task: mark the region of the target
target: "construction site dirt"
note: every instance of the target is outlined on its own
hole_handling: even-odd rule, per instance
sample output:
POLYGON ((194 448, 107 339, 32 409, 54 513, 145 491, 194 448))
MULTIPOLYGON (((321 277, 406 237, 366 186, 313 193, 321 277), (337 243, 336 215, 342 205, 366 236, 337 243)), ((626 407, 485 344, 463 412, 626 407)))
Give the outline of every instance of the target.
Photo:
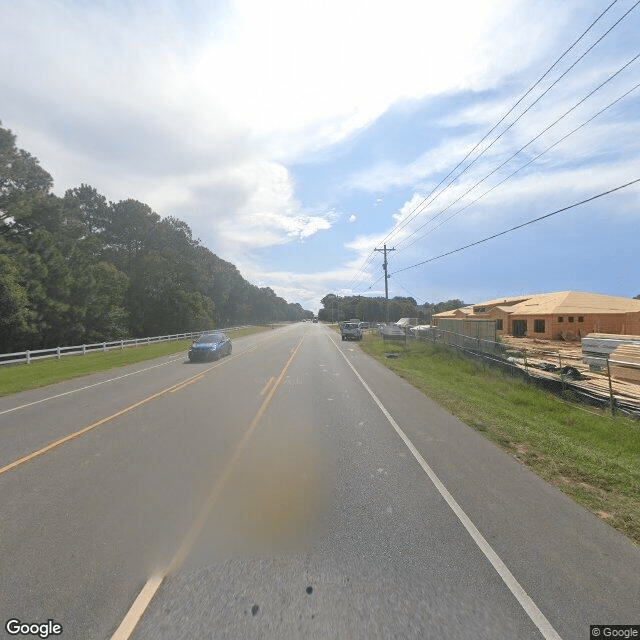
POLYGON ((611 391, 617 403, 636 405, 640 412, 640 385, 632 382, 610 378, 605 366, 601 371, 594 371, 582 361, 582 350, 580 341, 545 340, 526 337, 518 338, 505 334, 500 340, 507 348, 506 354, 511 363, 526 370, 532 376, 556 380, 569 372, 567 379, 573 387, 577 387, 601 397, 610 397, 611 391), (578 373, 570 371, 568 367, 578 373))

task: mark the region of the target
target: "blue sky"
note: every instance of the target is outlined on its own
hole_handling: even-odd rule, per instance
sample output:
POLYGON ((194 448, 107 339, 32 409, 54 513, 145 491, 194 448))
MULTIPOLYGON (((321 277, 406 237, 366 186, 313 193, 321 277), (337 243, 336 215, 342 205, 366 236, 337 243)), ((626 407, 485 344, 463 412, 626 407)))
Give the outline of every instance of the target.
POLYGON ((65 0, 20 0, 0 5, 0 56, 11 63, 0 66, 0 120, 54 177, 56 194, 87 182, 113 201, 133 197, 147 203, 161 215, 180 216, 209 249, 237 265, 246 278, 312 310, 326 293, 382 295, 381 256, 371 251, 385 242, 397 250, 389 255, 390 295, 412 295, 420 302, 458 298, 471 302, 507 295, 574 289, 628 296, 639 295, 640 185, 636 185, 470 249, 416 268, 407 267, 640 177, 640 87, 500 185, 495 185, 640 83, 639 58, 573 110, 574 106, 640 52, 640 9, 633 0, 617 0, 584 37, 478 149, 482 150, 567 70, 566 74, 442 193, 429 194, 574 41, 611 4, 611 0, 527 0, 442 3, 415 1, 288 0, 89 2, 65 0), (630 9, 628 15, 569 71, 570 67, 630 9), (526 148, 496 172, 496 168, 526 144, 526 148))

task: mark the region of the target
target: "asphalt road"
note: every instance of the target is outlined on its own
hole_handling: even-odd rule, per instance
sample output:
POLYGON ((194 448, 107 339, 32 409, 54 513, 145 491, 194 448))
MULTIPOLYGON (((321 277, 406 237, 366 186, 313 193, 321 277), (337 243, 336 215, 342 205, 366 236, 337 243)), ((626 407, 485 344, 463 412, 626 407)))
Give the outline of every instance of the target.
POLYGON ((323 325, 305 323, 235 340, 233 355, 215 363, 189 364, 182 354, 0 399, 0 614, 4 636, 8 619, 62 625, 61 638, 281 638, 588 639, 590 624, 640 624, 640 550, 395 375, 323 325))

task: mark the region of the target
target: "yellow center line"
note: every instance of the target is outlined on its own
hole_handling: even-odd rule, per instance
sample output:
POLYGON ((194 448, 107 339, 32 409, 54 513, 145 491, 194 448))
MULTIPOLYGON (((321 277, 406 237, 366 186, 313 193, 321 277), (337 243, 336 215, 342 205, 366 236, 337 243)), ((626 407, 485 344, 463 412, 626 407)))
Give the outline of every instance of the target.
MULTIPOLYGON (((0 468, 0 475, 43 455, 56 448, 70 441, 78 438, 98 427, 119 417, 168 393, 176 391, 202 378, 205 374, 218 367, 230 361, 231 360, 223 360, 192 376, 186 379, 128 406, 77 431, 61 438, 49 444, 44 447, 18 459, 0 468)), ((236 354, 233 359, 254 351, 256 348, 251 348, 246 351, 236 354)))
POLYGON ((262 390, 259 395, 262 397, 266 392, 271 384, 273 383, 274 379, 273 375, 267 382, 265 386, 262 390))
POLYGON ((239 458, 269 405, 304 339, 303 335, 284 366, 278 378, 263 401, 253 420, 237 446, 232 457, 227 463, 221 474, 213 486, 205 503, 183 543, 171 562, 167 574, 175 572, 179 568, 191 549, 208 515, 227 482, 239 458))
POLYGON ((202 379, 204 376, 206 372, 202 372, 194 377, 190 379, 189 379, 178 386, 170 390, 172 391, 169 392, 174 393, 182 389, 189 385, 202 379))
POLYGON ((185 538, 165 571, 161 573, 154 574, 147 582, 111 639, 112 640, 128 640, 152 599, 165 578, 178 570, 191 550, 213 507, 226 485, 237 462, 275 394, 304 339, 304 335, 300 340, 288 359, 275 383, 264 400, 249 427, 238 444, 232 456, 225 466, 221 474, 214 484, 203 506, 185 538))

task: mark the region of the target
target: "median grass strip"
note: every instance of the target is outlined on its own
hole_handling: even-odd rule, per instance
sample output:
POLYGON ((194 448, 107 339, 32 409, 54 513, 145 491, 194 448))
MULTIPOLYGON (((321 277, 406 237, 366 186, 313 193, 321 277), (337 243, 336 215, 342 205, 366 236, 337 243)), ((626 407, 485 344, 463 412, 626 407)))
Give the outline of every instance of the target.
MULTIPOLYGON (((170 342, 163 342, 111 350, 104 352, 100 351, 90 352, 85 355, 72 355, 64 356, 59 359, 54 358, 34 361, 30 364, 3 365, 0 369, 0 396, 45 386, 55 383, 160 357, 188 351, 191 344, 190 339, 170 342)), ((271 329, 266 326, 255 326, 227 332, 231 339, 271 329)))
POLYGON ((573 499, 640 545, 640 423, 625 417, 610 418, 605 412, 568 403, 523 381, 464 357, 446 347, 429 343, 411 343, 406 347, 383 341, 378 336, 367 335, 361 344, 364 349, 470 426, 474 428, 573 499), (398 358, 387 358, 388 353, 399 354, 398 358))

